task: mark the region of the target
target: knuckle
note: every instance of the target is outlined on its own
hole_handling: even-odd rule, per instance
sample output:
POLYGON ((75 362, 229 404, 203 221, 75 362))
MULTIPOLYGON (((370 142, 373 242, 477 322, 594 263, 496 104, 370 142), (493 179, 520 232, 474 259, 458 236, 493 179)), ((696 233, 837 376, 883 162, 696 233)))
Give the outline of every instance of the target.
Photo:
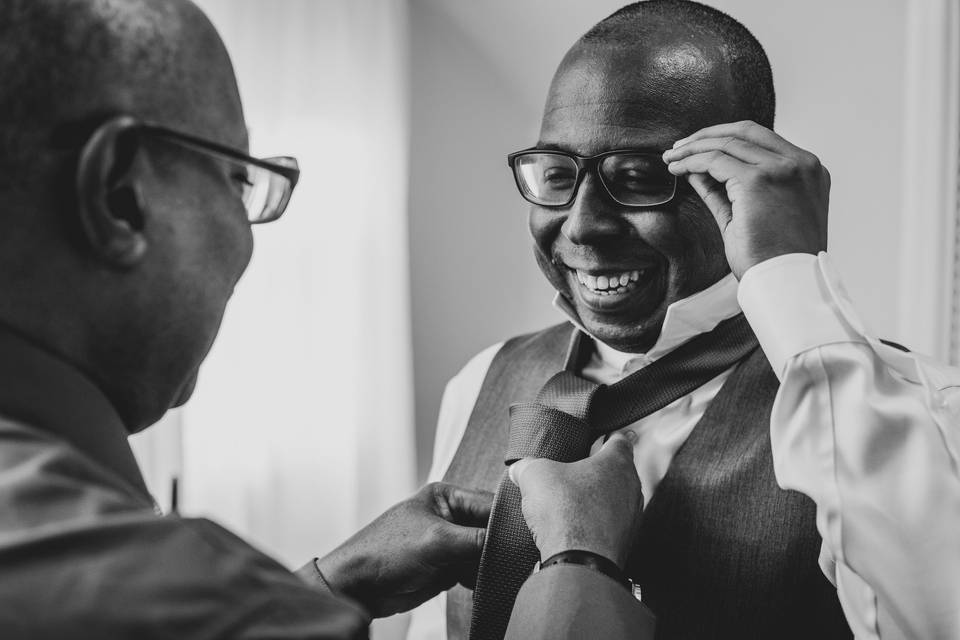
POLYGON ((443 484, 439 482, 431 482, 426 484, 421 491, 426 497, 433 499, 439 498, 443 493, 443 484))
POLYGON ((815 154, 804 151, 799 162, 803 168, 811 171, 815 171, 821 169, 821 163, 819 158, 815 154))
POLYGON ((771 168, 770 173, 772 177, 790 179, 797 177, 801 172, 801 167, 798 161, 791 158, 787 158, 779 162, 771 168))
POLYGON ((429 524, 423 531, 421 541, 423 546, 427 548, 431 548, 444 546, 447 536, 446 524, 440 521, 429 524))

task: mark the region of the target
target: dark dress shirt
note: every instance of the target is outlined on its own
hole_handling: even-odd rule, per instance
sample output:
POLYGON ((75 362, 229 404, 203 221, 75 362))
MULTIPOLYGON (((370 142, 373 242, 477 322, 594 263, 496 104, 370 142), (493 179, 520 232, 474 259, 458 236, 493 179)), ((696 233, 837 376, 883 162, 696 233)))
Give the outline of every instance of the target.
MULTIPOLYGON (((360 606, 331 593, 312 561, 295 574, 210 520, 160 514, 144 483, 119 416, 102 392, 76 368, 7 330, 0 327, 0 640, 145 640, 256 639, 289 640, 367 638, 370 618, 360 606)), ((543 571, 529 579, 517 600, 508 638, 581 638, 585 629, 604 629, 611 620, 631 620, 630 626, 614 625, 604 637, 651 638, 636 630, 653 628, 650 614, 612 579, 578 566, 543 571)))
POLYGON ((167 638, 181 640, 224 638, 251 639, 366 638, 369 619, 361 607, 307 585, 309 567, 303 580, 210 520, 158 515, 127 442, 125 430, 115 410, 99 389, 73 367, 5 330, 0 330, 0 639, 63 640, 71 638, 138 639, 167 638))

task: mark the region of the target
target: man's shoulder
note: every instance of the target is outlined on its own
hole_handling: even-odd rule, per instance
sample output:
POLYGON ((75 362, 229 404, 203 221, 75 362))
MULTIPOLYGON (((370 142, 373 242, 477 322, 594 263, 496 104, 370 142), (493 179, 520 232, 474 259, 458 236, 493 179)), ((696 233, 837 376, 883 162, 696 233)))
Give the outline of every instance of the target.
POLYGON ((569 322, 563 322, 543 329, 518 335, 496 343, 489 346, 472 356, 448 384, 448 392, 452 386, 454 390, 461 386, 476 386, 475 382, 482 380, 495 360, 509 359, 520 353, 536 349, 556 350, 557 345, 566 346, 574 326, 569 322))
POLYGON ((554 350, 558 347, 566 347, 570 339, 574 327, 569 321, 565 321, 537 331, 518 335, 503 342, 500 353, 505 356, 533 349, 544 349, 554 350))

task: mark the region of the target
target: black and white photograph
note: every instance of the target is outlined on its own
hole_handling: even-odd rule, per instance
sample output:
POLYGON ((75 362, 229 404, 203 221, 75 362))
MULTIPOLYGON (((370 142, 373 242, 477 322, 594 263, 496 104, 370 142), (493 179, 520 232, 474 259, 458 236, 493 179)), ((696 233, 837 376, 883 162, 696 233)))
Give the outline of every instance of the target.
POLYGON ((960 640, 960 0, 0 0, 0 640, 960 640))

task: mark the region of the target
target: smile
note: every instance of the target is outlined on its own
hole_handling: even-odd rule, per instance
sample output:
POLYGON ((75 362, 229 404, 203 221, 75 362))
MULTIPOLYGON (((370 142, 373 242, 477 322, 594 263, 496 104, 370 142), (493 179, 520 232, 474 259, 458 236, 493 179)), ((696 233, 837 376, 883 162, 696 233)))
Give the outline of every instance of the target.
POLYGON ((567 267, 571 285, 575 290, 576 296, 583 305, 595 312, 604 314, 636 311, 641 308, 656 307, 662 294, 658 276, 660 269, 652 264, 643 268, 628 270, 582 269, 567 267))
POLYGON ((625 294, 636 288, 638 280, 645 275, 646 269, 596 275, 587 273, 581 270, 573 270, 579 282, 594 294, 604 296, 615 296, 625 294))

